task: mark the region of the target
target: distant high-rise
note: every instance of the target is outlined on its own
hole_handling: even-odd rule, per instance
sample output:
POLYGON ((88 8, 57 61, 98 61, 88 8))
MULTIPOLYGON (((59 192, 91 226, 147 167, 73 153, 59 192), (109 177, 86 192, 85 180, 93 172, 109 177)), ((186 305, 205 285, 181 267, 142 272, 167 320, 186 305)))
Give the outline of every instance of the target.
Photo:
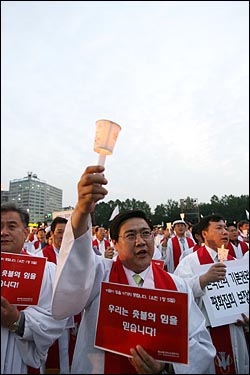
POLYGON ((27 176, 23 178, 19 179, 15 179, 10 181, 9 190, 9 202, 13 202, 19 207, 25 208, 29 212, 30 218, 30 222, 34 223, 47 221, 48 217, 52 217, 52 211, 58 211, 62 209, 62 189, 57 188, 46 183, 46 182, 39 179, 36 174, 31 173, 33 172, 28 172, 27 176))
POLYGON ((9 191, 3 190, 1 190, 1 203, 6 202, 8 202, 9 198, 9 191))

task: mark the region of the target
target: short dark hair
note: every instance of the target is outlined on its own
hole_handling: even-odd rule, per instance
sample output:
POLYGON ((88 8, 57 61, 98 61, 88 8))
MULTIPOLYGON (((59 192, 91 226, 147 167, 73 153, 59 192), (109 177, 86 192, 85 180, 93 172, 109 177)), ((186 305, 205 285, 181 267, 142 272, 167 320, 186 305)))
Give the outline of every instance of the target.
POLYGON ((198 240, 195 235, 197 234, 197 235, 201 236, 201 237, 204 242, 204 239, 200 231, 200 228, 199 223, 194 224, 192 226, 192 230, 191 235, 192 233, 193 238, 198 245, 199 240, 198 242, 198 240))
POLYGON ((105 229, 102 225, 100 226, 96 226, 95 229, 95 233, 97 233, 99 229, 103 229, 101 228, 105 229))
POLYGON ((236 228, 237 230, 237 224, 233 222, 227 222, 227 227, 231 227, 232 226, 236 228))
POLYGON ((206 216, 202 218, 199 224, 199 230, 201 234, 203 230, 207 230, 210 224, 210 222, 217 222, 221 221, 221 220, 225 222, 225 220, 223 216, 219 214, 213 214, 206 216))
POLYGON ((237 225, 238 229, 239 229, 245 224, 249 224, 249 221, 247 220, 242 220, 238 222, 237 225))
POLYGON ((18 213, 22 222, 24 226, 24 227, 28 227, 29 223, 29 216, 28 211, 22 208, 17 207, 14 203, 10 202, 5 202, 1 204, 1 213, 4 212, 14 212, 18 213))
POLYGON ((118 241, 119 234, 121 225, 123 224, 123 222, 129 219, 134 218, 141 218, 145 220, 149 226, 151 230, 153 230, 153 226, 151 221, 147 217, 144 211, 138 210, 127 210, 122 212, 121 212, 111 221, 110 228, 110 238, 113 240, 118 241))
POLYGON ((51 226, 51 232, 54 233, 55 229, 57 224, 65 224, 69 221, 66 218, 60 217, 59 216, 55 218, 52 222, 50 228, 51 226))
POLYGON ((46 233, 45 229, 40 227, 40 228, 37 229, 37 233, 40 231, 44 231, 42 232, 46 233))

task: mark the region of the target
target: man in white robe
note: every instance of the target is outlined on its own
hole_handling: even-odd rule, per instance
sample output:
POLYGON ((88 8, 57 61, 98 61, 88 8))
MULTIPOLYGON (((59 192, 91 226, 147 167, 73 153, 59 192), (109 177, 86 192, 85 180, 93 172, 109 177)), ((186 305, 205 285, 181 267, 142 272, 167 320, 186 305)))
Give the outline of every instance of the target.
MULTIPOLYGON (((222 245, 226 246, 228 242, 228 230, 224 219, 219 215, 210 215, 202 218, 200 224, 200 232, 204 240, 205 245, 201 247, 197 251, 190 254, 181 260, 174 273, 174 274, 187 280, 193 291, 194 296, 206 319, 206 324, 212 334, 212 330, 217 331, 216 336, 221 327, 210 328, 210 323, 201 297, 206 293, 205 286, 212 282, 220 281, 224 280, 226 273, 226 265, 218 260, 218 250, 222 245), (197 270, 201 264, 208 264, 212 264, 206 273, 200 275, 197 270)), ((248 347, 243 327, 235 324, 230 324, 223 327, 228 330, 228 341, 223 333, 219 337, 212 336, 213 340, 215 346, 217 350, 215 361, 216 367, 213 373, 244 374, 249 374, 249 358, 248 347), (222 352, 227 361, 220 361, 222 352), (217 349, 216 339, 222 349, 217 349), (231 344, 229 348, 227 344, 231 344)), ((235 260, 229 253, 227 260, 235 260)))
MULTIPOLYGON (((136 286, 132 273, 140 274, 144 281, 143 287, 153 289, 157 283, 155 267, 161 274, 161 281, 165 278, 173 282, 177 290, 188 294, 188 314, 189 318, 188 327, 189 365, 174 363, 173 366, 175 373, 205 374, 210 373, 210 368, 215 354, 215 350, 212 344, 210 335, 205 327, 205 321, 194 300, 191 290, 185 281, 168 273, 151 263, 154 250, 154 242, 152 234, 152 225, 142 211, 132 211, 128 213, 119 213, 111 224, 110 235, 118 252, 118 257, 115 261, 98 256, 93 252, 92 245, 91 219, 90 214, 94 209, 96 202, 105 197, 107 190, 101 185, 106 185, 107 181, 102 174, 104 167, 100 166, 87 167, 78 184, 78 201, 70 219, 66 226, 57 266, 57 270, 52 307, 53 316, 57 319, 61 319, 83 312, 76 343, 72 366, 72 373, 100 374, 111 373, 107 371, 108 365, 112 367, 113 363, 105 363, 107 353, 94 346, 100 294, 100 288, 102 281, 110 281, 113 268, 120 266, 118 277, 122 272, 127 284, 136 286)), ((119 374, 136 373, 167 373, 165 364, 154 359, 138 344, 135 348, 130 349, 131 355, 129 359, 123 356, 118 356, 117 362, 124 361, 124 366, 119 374), (126 363, 132 367, 132 372, 126 372, 126 363)))
MULTIPOLYGON (((34 306, 25 307, 21 312, 15 305, 10 304, 6 298, 1 297, 1 374, 28 374, 28 366, 37 369, 43 369, 47 356, 48 349, 64 330, 67 319, 58 321, 53 318, 51 312, 51 303, 56 266, 53 263, 47 262, 45 267, 38 304, 34 306)), ((28 227, 29 217, 26 211, 18 208, 14 205, 9 203, 5 203, 1 205, 1 252, 22 254, 20 253, 25 253, 23 245, 28 233, 28 227)))

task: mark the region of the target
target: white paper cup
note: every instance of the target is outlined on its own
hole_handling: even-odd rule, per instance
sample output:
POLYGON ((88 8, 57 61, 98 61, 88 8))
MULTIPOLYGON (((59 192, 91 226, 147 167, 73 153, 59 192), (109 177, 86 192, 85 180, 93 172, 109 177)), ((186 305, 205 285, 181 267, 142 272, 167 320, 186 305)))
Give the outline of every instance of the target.
POLYGON ((121 126, 109 120, 100 120, 96 121, 96 131, 94 143, 94 151, 100 154, 107 155, 111 155, 113 152, 116 142, 119 133, 121 129, 121 126))

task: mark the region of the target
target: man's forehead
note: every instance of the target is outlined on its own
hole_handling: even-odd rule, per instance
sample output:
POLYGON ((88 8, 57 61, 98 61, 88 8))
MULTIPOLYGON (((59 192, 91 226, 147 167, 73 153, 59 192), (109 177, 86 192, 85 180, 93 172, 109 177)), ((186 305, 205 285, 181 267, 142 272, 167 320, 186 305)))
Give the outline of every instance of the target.
POLYGON ((12 221, 16 222, 21 221, 21 219, 18 213, 13 211, 10 211, 6 212, 1 212, 1 221, 3 220, 9 222, 14 222, 12 221))
POLYGON ((226 226, 226 223, 222 220, 216 222, 212 221, 211 220, 210 225, 215 226, 213 227, 220 226, 226 226))
POLYGON ((66 226, 66 223, 57 223, 55 229, 58 229, 56 230, 61 229, 59 230, 63 229, 64 230, 66 226))
POLYGON ((146 221, 142 218, 129 218, 121 224, 121 228, 131 229, 136 228, 139 226, 145 227, 147 228, 149 227, 146 221))

